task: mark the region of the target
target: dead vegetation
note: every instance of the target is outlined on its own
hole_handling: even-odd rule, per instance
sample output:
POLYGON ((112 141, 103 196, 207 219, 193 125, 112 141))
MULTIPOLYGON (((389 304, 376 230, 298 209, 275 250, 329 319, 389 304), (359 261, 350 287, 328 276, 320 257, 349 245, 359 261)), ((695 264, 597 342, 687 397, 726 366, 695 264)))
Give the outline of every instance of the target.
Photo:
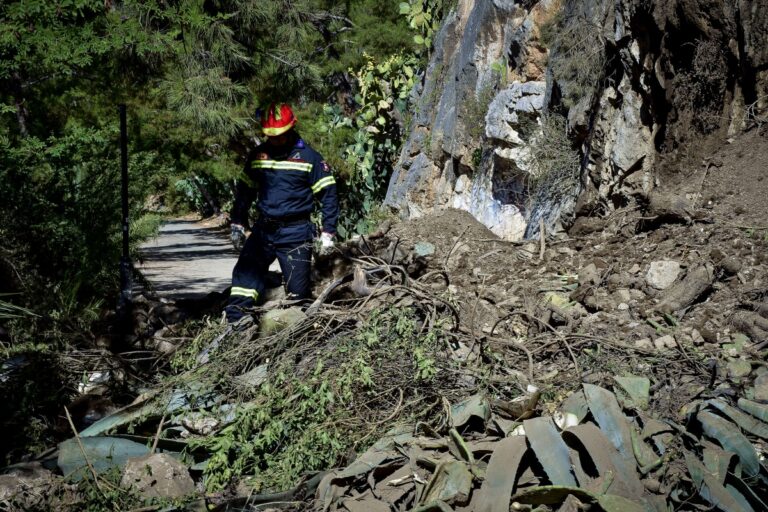
POLYGON ((318 283, 316 302, 303 310, 278 300, 254 311, 261 320, 227 329, 211 320, 195 339, 183 342, 171 358, 175 373, 130 406, 100 420, 35 463, 72 469, 91 465, 105 483, 89 492, 103 503, 121 488, 102 471, 113 471, 129 456, 144 456, 151 451, 180 454, 201 490, 176 503, 197 503, 201 495, 215 510, 257 510, 268 505, 291 509, 360 510, 506 510, 561 509, 568 506, 606 510, 639 510, 714 506, 726 510, 758 510, 764 508, 767 375, 763 362, 768 290, 761 280, 765 242, 729 227, 698 222, 662 223, 652 230, 632 231, 649 215, 630 210, 602 220, 604 229, 586 237, 516 244, 496 240, 465 212, 448 211, 401 225, 346 246, 331 260, 317 265, 327 278, 318 283))

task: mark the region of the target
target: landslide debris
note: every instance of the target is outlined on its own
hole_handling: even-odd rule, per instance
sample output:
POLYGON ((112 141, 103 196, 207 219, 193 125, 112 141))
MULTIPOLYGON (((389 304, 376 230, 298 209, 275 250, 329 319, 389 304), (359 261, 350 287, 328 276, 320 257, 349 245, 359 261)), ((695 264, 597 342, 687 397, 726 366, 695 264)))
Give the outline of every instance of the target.
MULTIPOLYGON (((588 220, 601 228, 537 241, 502 242, 464 211, 446 210, 404 223, 385 226, 373 235, 342 246, 334 258, 318 262, 317 301, 302 306, 277 298, 254 311, 257 321, 246 321, 230 329, 211 319, 194 339, 182 339, 164 360, 173 375, 151 384, 137 402, 97 422, 38 461, 54 469, 73 463, 85 481, 109 481, 111 472, 121 473, 115 451, 145 458, 150 451, 179 455, 196 485, 189 502, 204 498, 215 510, 253 510, 268 507, 309 510, 654 510, 681 509, 764 510, 768 478, 765 465, 768 436, 768 337, 767 231, 757 220, 768 218, 765 206, 754 204, 750 225, 739 224, 734 210, 698 206, 686 222, 668 218, 649 225, 653 212, 631 208, 588 220), (196 356, 208 348, 209 360, 202 365, 196 356), (275 321, 266 330, 259 320, 268 316, 275 321)), ((706 197, 712 185, 706 181, 699 193, 706 197)), ((723 167, 738 173, 726 158, 723 167)))

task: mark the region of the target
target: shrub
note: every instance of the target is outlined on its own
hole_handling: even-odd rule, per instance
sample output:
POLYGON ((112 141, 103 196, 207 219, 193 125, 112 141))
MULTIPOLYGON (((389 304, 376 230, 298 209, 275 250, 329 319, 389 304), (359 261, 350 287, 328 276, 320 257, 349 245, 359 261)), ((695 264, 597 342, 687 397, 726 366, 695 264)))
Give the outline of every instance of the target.
POLYGON ((593 22, 585 14, 575 11, 570 13, 562 12, 553 18, 553 20, 542 29, 542 39, 548 42, 551 54, 550 67, 554 78, 561 88, 563 104, 568 108, 572 107, 583 97, 594 94, 604 76, 606 60, 605 43, 601 34, 601 27, 593 22))
POLYGON ((542 119, 541 128, 538 134, 534 135, 532 140, 528 146, 530 152, 527 164, 530 171, 528 185, 530 201, 552 200, 556 201, 571 193, 578 184, 579 179, 580 161, 578 152, 573 148, 570 140, 567 135, 565 117, 551 113, 542 119))

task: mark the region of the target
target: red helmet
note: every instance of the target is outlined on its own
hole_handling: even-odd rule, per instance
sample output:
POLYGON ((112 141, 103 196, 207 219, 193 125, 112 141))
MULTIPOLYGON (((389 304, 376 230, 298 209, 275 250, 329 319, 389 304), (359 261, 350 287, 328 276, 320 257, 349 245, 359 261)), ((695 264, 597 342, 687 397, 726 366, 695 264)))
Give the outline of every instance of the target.
POLYGON ((288 131, 293 128, 297 121, 291 108, 288 104, 282 103, 272 103, 269 107, 261 122, 264 134, 270 137, 278 136, 288 131))

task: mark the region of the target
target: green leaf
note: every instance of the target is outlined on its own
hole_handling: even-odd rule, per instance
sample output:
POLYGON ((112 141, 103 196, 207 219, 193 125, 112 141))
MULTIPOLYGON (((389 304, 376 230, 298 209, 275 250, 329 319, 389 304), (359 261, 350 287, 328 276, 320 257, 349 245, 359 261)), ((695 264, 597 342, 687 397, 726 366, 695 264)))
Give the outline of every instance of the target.
POLYGON ((745 413, 738 410, 730 406, 721 400, 711 400, 706 403, 719 410, 734 422, 742 429, 754 435, 762 438, 768 440, 768 424, 762 422, 745 413))
POLYGON ((399 10, 400 14, 409 14, 411 11, 411 7, 409 3, 405 2, 401 2, 399 5, 399 10))
POLYGON ((621 377, 615 376, 614 379, 619 385, 624 392, 628 395, 630 404, 638 408, 643 409, 647 408, 649 403, 650 387, 650 382, 647 378, 630 375, 626 377, 621 377))
POLYGON ((423 37, 422 36, 417 34, 413 38, 415 43, 419 45, 423 45, 425 41, 423 37))
POLYGON ((584 384, 583 387, 589 408, 603 432, 622 455, 627 458, 633 458, 630 425, 623 413, 614 394, 603 388, 589 384, 584 384))
POLYGON ((540 417, 532 419, 525 420, 523 424, 530 446, 550 480, 555 485, 576 486, 577 484, 572 472, 568 449, 556 429, 554 423, 550 417, 540 417))
POLYGON ((527 448, 524 436, 511 436, 500 441, 490 457, 483 482, 476 500, 473 500, 476 512, 509 512, 511 495, 514 489, 519 467, 526 452, 527 448))
POLYGON ((734 428, 734 424, 714 414, 707 411, 701 411, 696 416, 697 420, 701 423, 704 433, 711 438, 716 439, 724 449, 731 451, 737 454, 745 471, 748 476, 756 476, 760 470, 760 466, 756 451, 747 438, 736 428, 734 428))
POLYGON ((702 497, 713 505, 723 510, 730 512, 748 512, 734 498, 717 480, 714 476, 710 474, 699 460, 694 455, 689 452, 685 452, 685 459, 691 476, 702 497))
POLYGON ((765 422, 768 422, 768 406, 761 404, 742 398, 740 398, 737 404, 739 408, 743 410, 765 422))

